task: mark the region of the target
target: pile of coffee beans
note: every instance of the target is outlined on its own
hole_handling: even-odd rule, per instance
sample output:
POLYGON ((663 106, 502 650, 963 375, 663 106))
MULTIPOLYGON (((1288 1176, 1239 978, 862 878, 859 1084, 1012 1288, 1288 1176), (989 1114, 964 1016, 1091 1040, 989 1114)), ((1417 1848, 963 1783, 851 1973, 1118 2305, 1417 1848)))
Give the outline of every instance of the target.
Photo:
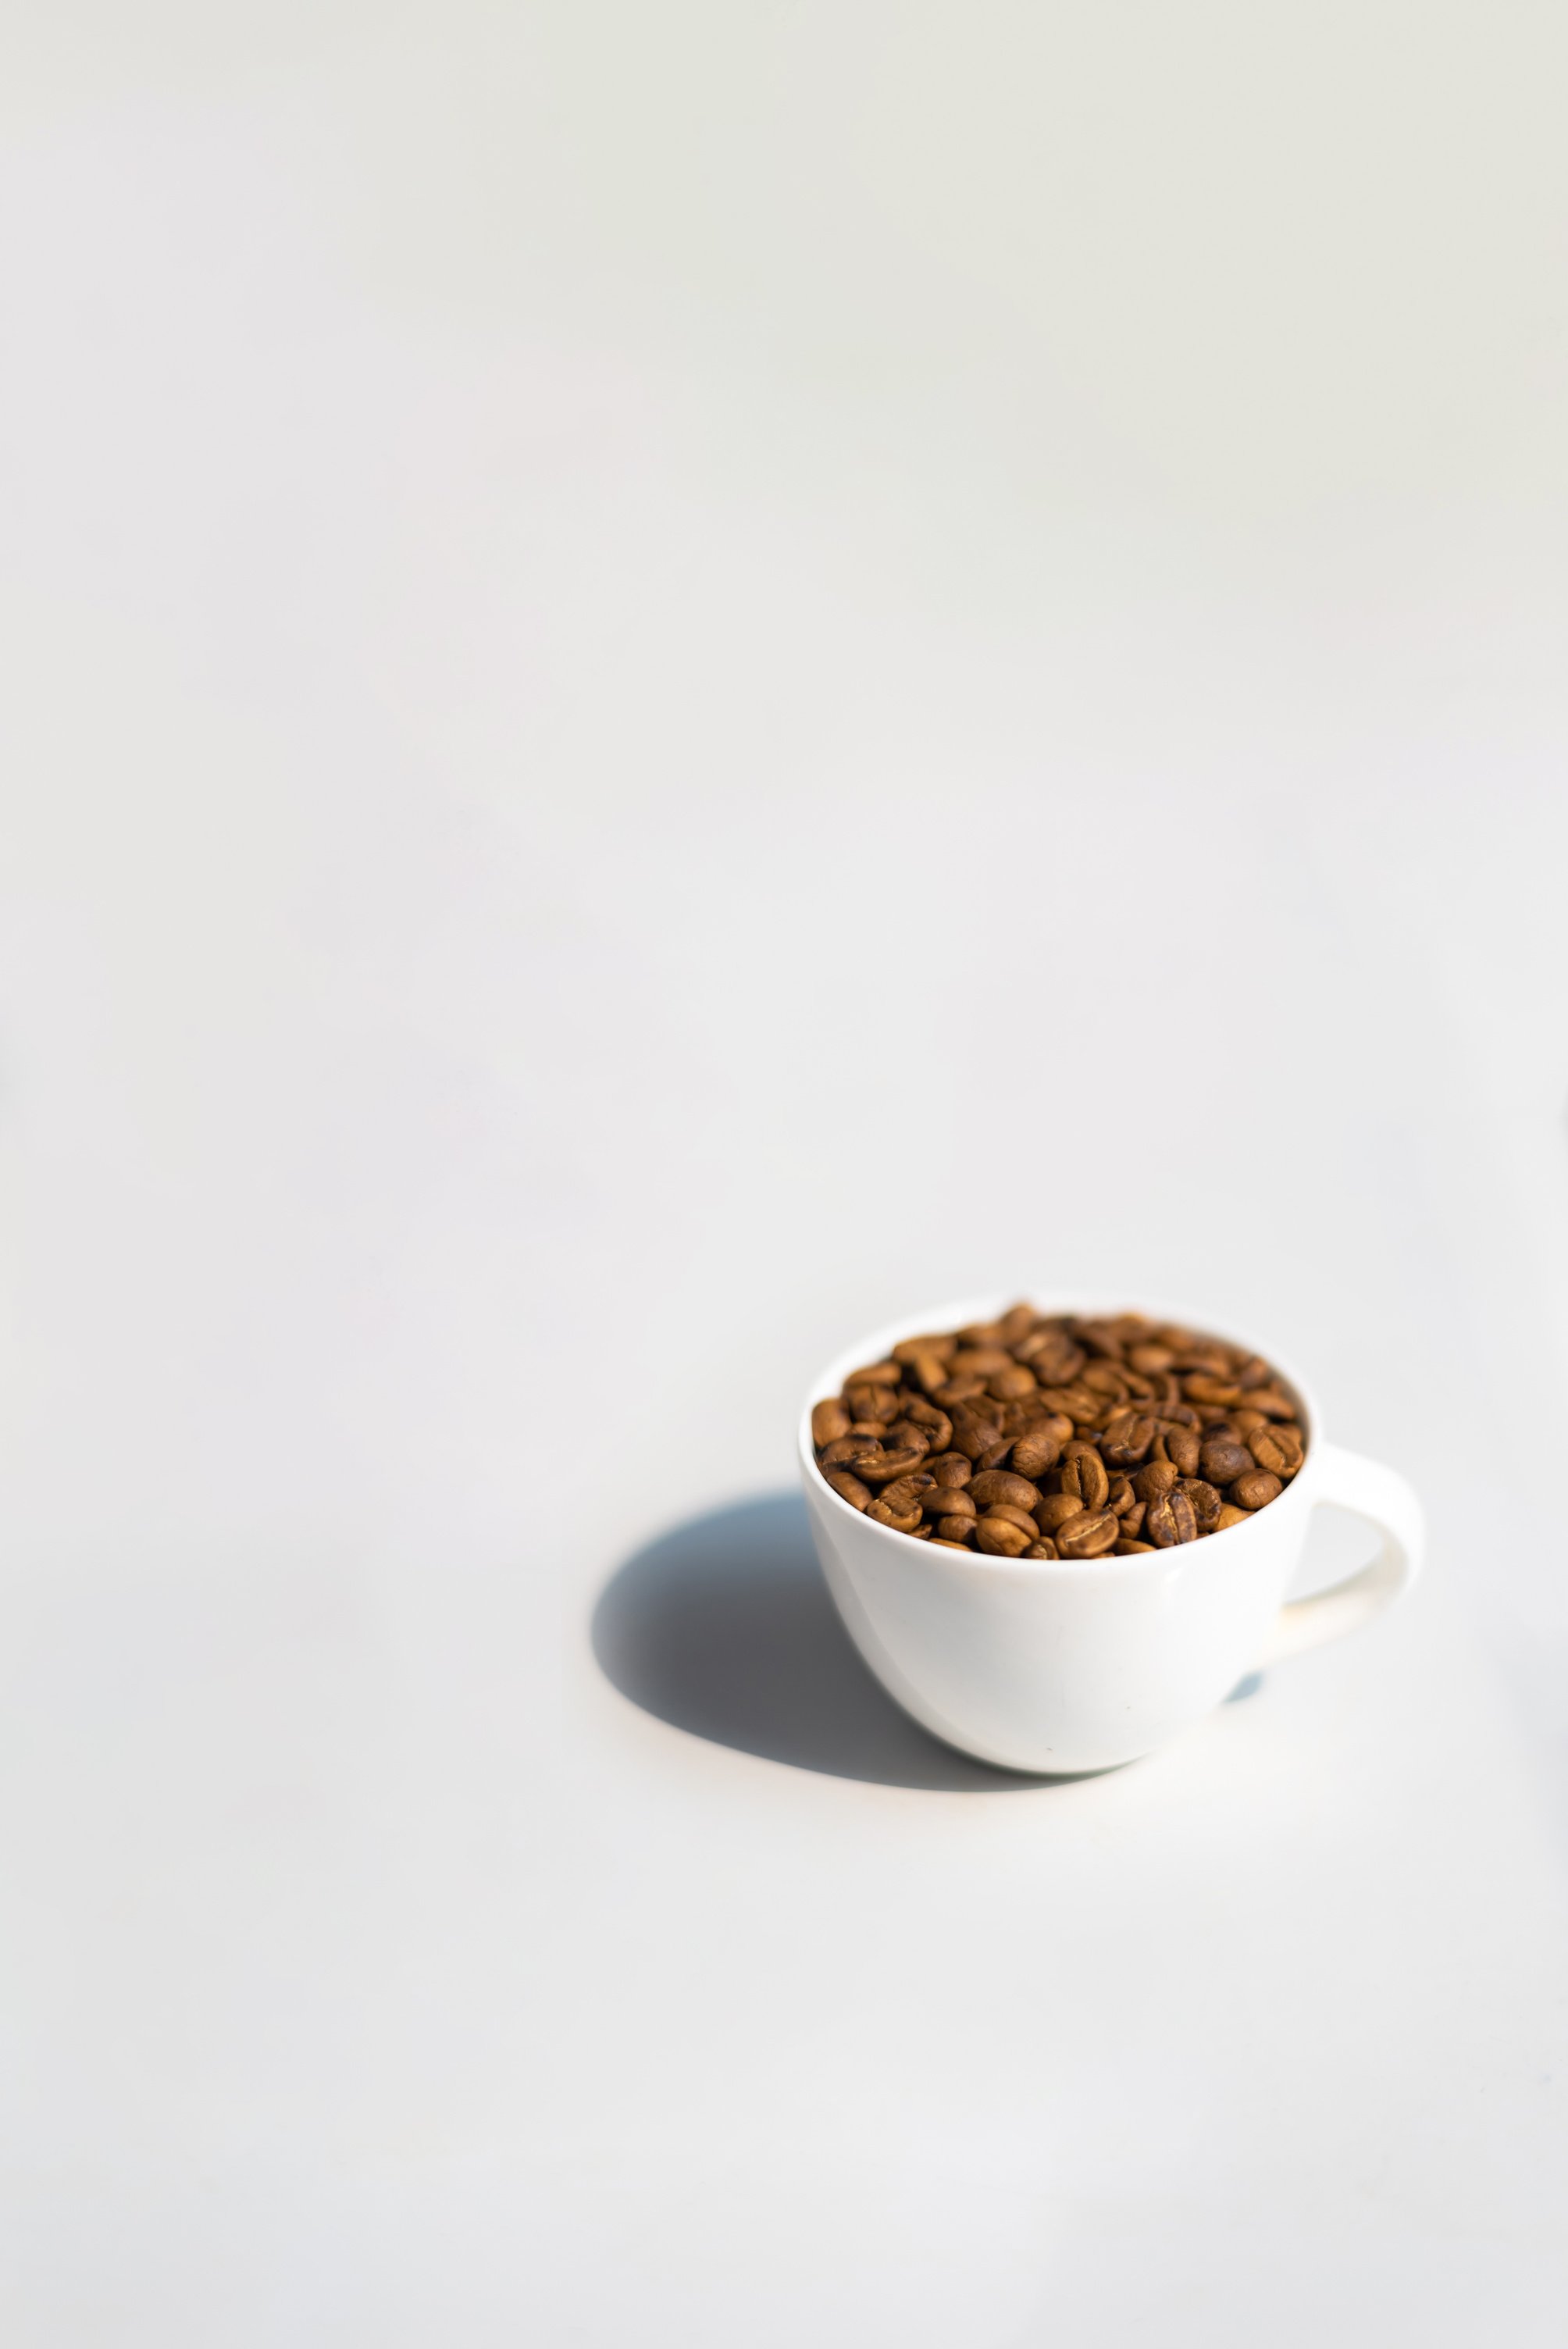
POLYGON ((1109 1318, 1046 1316, 1021 1303, 995 1321, 901 1341, 888 1358, 852 1372, 838 1398, 819 1402, 810 1414, 818 1465, 832 1490, 872 1518, 913 1538, 1010 1557, 1083 1559, 1133 1555, 1187 1543, 1240 1523, 1275 1499, 1302 1466, 1306 1441, 1295 1399, 1264 1360, 1212 1336, 1127 1313, 1109 1318))

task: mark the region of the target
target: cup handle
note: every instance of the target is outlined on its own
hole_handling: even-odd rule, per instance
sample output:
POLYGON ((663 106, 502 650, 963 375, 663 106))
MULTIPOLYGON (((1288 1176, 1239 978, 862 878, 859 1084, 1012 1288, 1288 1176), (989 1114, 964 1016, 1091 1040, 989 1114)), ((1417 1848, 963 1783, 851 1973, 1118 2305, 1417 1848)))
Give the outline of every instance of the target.
POLYGON ((1424 1517, 1419 1500, 1406 1479, 1389 1467, 1340 1447, 1324 1444, 1318 1447, 1318 1500, 1340 1506, 1370 1521, 1384 1536, 1382 1550, 1371 1563, 1344 1582, 1281 1608, 1259 1662, 1268 1666, 1354 1630, 1380 1612, 1417 1578, 1424 1546, 1424 1517))

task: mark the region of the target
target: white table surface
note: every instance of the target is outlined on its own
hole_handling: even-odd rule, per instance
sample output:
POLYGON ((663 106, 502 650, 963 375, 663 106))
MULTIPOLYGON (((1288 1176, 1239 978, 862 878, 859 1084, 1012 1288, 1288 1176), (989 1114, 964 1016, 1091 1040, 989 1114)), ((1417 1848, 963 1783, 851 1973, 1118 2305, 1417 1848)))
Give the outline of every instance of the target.
POLYGON ((0 1721, 1 2333, 16 2349, 442 2349, 446 2344, 981 2349, 1560 2344, 1567 2320, 1566 1060, 1561 59, 1544 21, 1372 6, 1338 19, 872 9, 175 7, 33 11, 5 76, 5 1085, 10 1247, 0 1721), (789 1490, 799 1393, 852 1334, 929 1299, 1029 1281, 1185 1296, 1310 1366, 1337 1435, 1413 1475, 1432 1516, 1429 1577, 1383 1626, 1287 1669, 1148 1763, 1065 1786, 1011 1784, 930 1746, 862 1679, 826 1614, 789 1490))

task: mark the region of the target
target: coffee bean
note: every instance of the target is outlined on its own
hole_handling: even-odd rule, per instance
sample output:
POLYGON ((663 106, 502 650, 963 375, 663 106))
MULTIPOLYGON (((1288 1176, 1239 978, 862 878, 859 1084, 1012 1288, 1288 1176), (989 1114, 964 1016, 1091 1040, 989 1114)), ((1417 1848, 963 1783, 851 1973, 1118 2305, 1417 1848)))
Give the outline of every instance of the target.
POLYGON ((869 1488, 852 1475, 841 1469, 835 1468, 826 1471, 826 1480, 836 1493, 856 1509, 862 1511, 869 1509, 872 1496, 869 1488))
POLYGON ((1155 1547, 1165 1547, 1188 1543, 1199 1537, 1194 1511, 1187 1493, 1179 1485, 1173 1490, 1150 1504, 1146 1510, 1143 1531, 1155 1547))
POLYGON ((1185 1494, 1191 1506, 1199 1533, 1207 1533, 1214 1528, 1223 1504, 1221 1493, 1209 1482, 1199 1479, 1184 1479, 1177 1489, 1185 1494))
POLYGON ((1036 1520, 1045 1534, 1053 1535, 1063 1521, 1081 1513, 1082 1505, 1078 1496, 1059 1492, 1045 1495, 1035 1511, 1036 1520))
POLYGON ((1018 1475, 1035 1479, 1057 1464, 1061 1454, 1062 1441, 1051 1423, 1026 1431, 1015 1442, 1012 1452, 1012 1467, 1018 1475))
POLYGON ((1178 1425, 1167 1429, 1164 1438, 1167 1457, 1177 1468, 1180 1475, 1190 1476, 1196 1475, 1200 1464, 1201 1444, 1197 1431, 1178 1425))
POLYGON ((1097 1451, 1085 1448, 1065 1458, 1057 1473, 1063 1495, 1077 1495, 1085 1510, 1098 1511, 1103 1508, 1109 1494, 1109 1479, 1104 1462, 1097 1451))
POLYGON ((1217 1435, 1207 1437, 1201 1448, 1200 1461, 1202 1475, 1212 1485, 1225 1485, 1244 1473, 1252 1464, 1252 1457, 1246 1446, 1238 1442, 1217 1435))
POLYGON ((846 1436, 851 1424, 851 1413, 841 1400, 832 1397, 814 1404, 811 1413, 812 1442, 820 1448, 846 1436))
POLYGON ((1061 1557, 1085 1559, 1099 1557, 1109 1551, 1119 1537, 1119 1524, 1113 1513, 1100 1509, 1083 1509, 1056 1527, 1054 1537, 1061 1557))
POLYGON ((1298 1407, 1269 1364, 1226 1341, 1133 1315, 1051 1318, 1017 1304, 996 1321, 900 1340, 888 1358, 856 1369, 838 1397, 820 1399, 810 1414, 818 1464, 834 1492, 881 1526, 945 1548, 978 1547, 997 1557, 1088 1557, 1141 1555, 1224 1531, 1274 1501, 1305 1458, 1298 1407))
POLYGON ((1123 1410, 1116 1414, 1107 1425, 1101 1442, 1101 1450, 1106 1462, 1113 1466, 1130 1467, 1141 1462, 1147 1454, 1155 1436, 1155 1423, 1152 1418, 1131 1410, 1123 1410))
POLYGON ((1295 1430, 1282 1427, 1255 1428, 1249 1439, 1248 1447, 1252 1459, 1259 1468, 1284 1478, 1294 1475, 1301 1466, 1303 1455, 1301 1439, 1295 1430))
POLYGON ((900 1532, 912 1533, 921 1525, 921 1512, 917 1506, 904 1512, 891 1508, 885 1499, 879 1499, 872 1503, 866 1513, 870 1518, 900 1532))
POLYGON ((985 1506, 984 1514, 988 1516, 998 1516, 1017 1524, 1032 1542, 1038 1535, 1038 1527, 1032 1515, 1027 1511, 1012 1503, 999 1500, 992 1502, 985 1506))
POLYGON ((1180 1479, 1180 1469, 1168 1459, 1150 1461, 1132 1479, 1133 1488, 1139 1498, 1145 1502, 1151 1502, 1174 1487, 1180 1479))
POLYGON ((977 1520, 976 1544, 981 1552, 1008 1557, 1019 1557, 1031 1545, 1030 1537, 1013 1519, 988 1513, 977 1520))
POLYGON ((1006 1501, 1026 1510, 1031 1510, 1037 1506, 1041 1496, 1037 1488, 1032 1482, 1017 1475, 1000 1470, 993 1470, 979 1474, 973 1478, 969 1489, 973 1499, 982 1509, 997 1501, 1006 1501))

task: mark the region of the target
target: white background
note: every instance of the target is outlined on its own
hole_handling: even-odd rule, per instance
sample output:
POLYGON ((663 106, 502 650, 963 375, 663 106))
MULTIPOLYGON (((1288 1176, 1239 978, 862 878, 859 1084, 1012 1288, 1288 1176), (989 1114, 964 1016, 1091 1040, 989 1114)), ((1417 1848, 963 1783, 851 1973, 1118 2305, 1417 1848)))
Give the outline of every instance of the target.
POLYGON ((1568 2315, 1565 1489, 1568 185, 1561 14, 1523 5, 59 5, 13 13, 0 80, 7 1315, 0 1842, 4 2334, 11 2349, 472 2349, 526 2343, 993 2349, 1561 2342, 1568 2315), (1305 1365, 1338 1436, 1413 1475, 1433 1522, 1428 1581, 1376 1632, 1284 1671, 1153 1762, 1067 1787, 933 1782, 871 1713, 858 1775, 656 1719, 599 1671, 588 1623, 609 1578, 673 1526, 786 1485, 799 1392, 856 1331, 946 1295, 1035 1283, 1179 1295, 1305 1365))

